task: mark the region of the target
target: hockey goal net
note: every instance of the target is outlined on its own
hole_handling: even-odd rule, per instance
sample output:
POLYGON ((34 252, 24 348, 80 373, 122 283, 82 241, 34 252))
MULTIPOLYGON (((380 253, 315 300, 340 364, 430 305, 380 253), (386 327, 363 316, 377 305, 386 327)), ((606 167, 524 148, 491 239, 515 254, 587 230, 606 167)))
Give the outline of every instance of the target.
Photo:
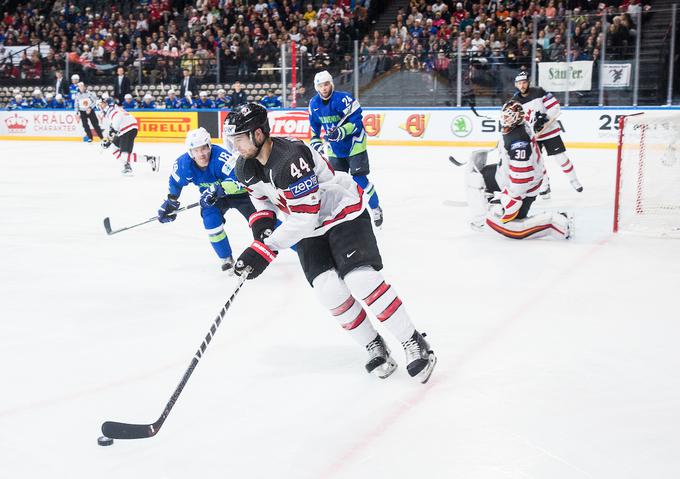
POLYGON ((680 110, 667 112, 652 112, 622 117, 619 121, 619 139, 617 161, 614 231, 631 231, 653 235, 680 237, 680 110))

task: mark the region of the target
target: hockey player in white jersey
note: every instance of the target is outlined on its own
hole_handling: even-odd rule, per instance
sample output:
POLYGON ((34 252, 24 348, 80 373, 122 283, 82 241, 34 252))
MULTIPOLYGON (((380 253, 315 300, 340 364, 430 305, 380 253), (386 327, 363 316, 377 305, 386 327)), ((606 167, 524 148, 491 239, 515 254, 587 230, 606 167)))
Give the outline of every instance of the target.
POLYGON ((347 173, 334 171, 323 157, 314 149, 298 140, 271 137, 266 108, 254 102, 239 106, 228 116, 225 126, 225 140, 231 143, 229 149, 240 154, 235 170, 238 179, 249 191, 257 211, 249 220, 256 240, 239 257, 234 268, 236 275, 248 274, 248 280, 258 277, 277 256, 277 252, 297 244, 297 254, 306 277, 320 301, 336 319, 368 353, 367 371, 385 379, 395 370, 396 365, 385 342, 370 320, 360 300, 375 316, 380 325, 402 343, 409 375, 424 383, 429 379, 436 362, 436 357, 422 334, 416 330, 404 305, 394 289, 381 275, 382 263, 363 191, 347 173), (282 224, 276 228, 277 211, 282 215, 282 224))
MULTIPOLYGON (((113 144, 114 148, 112 152, 114 158, 121 161, 123 165, 122 173, 126 175, 132 175, 132 169, 131 163, 137 162, 137 155, 134 151, 134 143, 138 130, 138 122, 134 117, 121 107, 114 104, 110 104, 107 97, 103 96, 97 100, 97 106, 103 114, 103 129, 105 133, 101 144, 102 148, 107 149, 113 144)), ((144 160, 149 163, 153 171, 158 171, 160 158, 158 156, 144 155, 144 160)))
POLYGON ((496 164, 486 164, 486 152, 474 152, 466 167, 466 189, 471 218, 471 226, 475 229, 482 229, 485 224, 489 229, 506 237, 515 239, 536 238, 548 236, 558 239, 569 239, 573 233, 573 219, 566 213, 552 213, 546 212, 529 216, 529 210, 537 195, 544 178, 544 167, 539 146, 533 131, 525 121, 522 105, 512 99, 503 106, 501 114, 502 136, 498 148, 500 152, 500 162, 496 164))
MULTIPOLYGON (((557 120, 560 113, 560 105, 558 100, 550 93, 539 87, 530 87, 528 74, 522 70, 515 78, 515 86, 517 90, 512 99, 522 104, 525 115, 525 120, 534 126, 539 146, 545 151, 546 155, 556 163, 568 177, 571 185, 578 192, 582 192, 583 188, 577 176, 573 165, 566 153, 566 148, 560 134, 561 130, 557 120)), ((550 196, 550 186, 548 177, 546 174, 540 193, 541 197, 547 200, 550 196)))

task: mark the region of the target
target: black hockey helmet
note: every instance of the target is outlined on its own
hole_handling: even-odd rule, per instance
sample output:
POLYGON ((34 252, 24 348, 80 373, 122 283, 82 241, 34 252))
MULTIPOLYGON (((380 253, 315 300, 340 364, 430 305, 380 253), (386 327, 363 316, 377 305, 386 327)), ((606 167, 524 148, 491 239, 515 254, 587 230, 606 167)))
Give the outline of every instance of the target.
POLYGON ((527 71, 523 70, 516 75, 514 82, 515 80, 515 83, 522 81, 529 81, 529 75, 527 71))
POLYGON ((230 113, 224 125, 223 136, 234 136, 239 134, 252 132, 260 128, 268 136, 270 129, 266 108, 257 103, 250 102, 246 104, 238 106, 235 110, 230 113))
POLYGON ((269 137, 270 129, 266 108, 257 103, 250 102, 246 104, 238 106, 235 110, 230 113, 225 122, 223 128, 223 143, 225 148, 232 153, 236 151, 233 139, 236 136, 242 134, 248 134, 251 142, 257 149, 257 155, 268 137, 269 137), (254 133, 257 129, 261 129, 266 139, 257 143, 254 133))

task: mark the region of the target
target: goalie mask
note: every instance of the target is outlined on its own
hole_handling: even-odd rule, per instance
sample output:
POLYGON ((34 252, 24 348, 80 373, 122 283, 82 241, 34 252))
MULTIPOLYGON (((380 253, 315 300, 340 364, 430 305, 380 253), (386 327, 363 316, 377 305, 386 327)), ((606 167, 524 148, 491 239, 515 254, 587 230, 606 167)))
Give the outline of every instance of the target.
POLYGON ((504 134, 524 123, 524 112, 521 104, 517 101, 511 100, 503 105, 501 113, 501 123, 504 134))
POLYGON ((252 102, 240 106, 230 113, 224 124, 223 131, 224 148, 231 152, 236 152, 236 147, 234 141, 235 137, 240 135, 247 134, 252 144, 257 150, 255 154, 249 156, 253 157, 257 156, 269 135, 270 131, 270 127, 266 109, 262 105, 252 102), (265 137, 262 141, 258 142, 255 137, 255 133, 259 128, 265 137))

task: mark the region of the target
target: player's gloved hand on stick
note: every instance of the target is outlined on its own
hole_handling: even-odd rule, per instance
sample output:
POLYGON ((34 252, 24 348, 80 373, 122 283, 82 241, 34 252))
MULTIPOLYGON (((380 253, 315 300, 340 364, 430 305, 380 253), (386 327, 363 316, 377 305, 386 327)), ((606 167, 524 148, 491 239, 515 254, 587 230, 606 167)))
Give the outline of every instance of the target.
POLYGON ((541 131, 548 122, 549 121, 548 117, 545 113, 539 112, 537 112, 534 119, 533 128, 535 133, 537 133, 541 131))
POLYGON ((318 153, 323 154, 324 154, 324 142, 318 137, 313 137, 310 141, 310 146, 315 149, 318 153))
POLYGON ((263 243, 256 240, 247 248, 240 255, 234 267, 234 273, 239 276, 244 274, 248 274, 248 279, 253 279, 259 276, 266 268, 277 256, 277 252, 271 250, 263 243))
POLYGON ((176 218, 176 212, 180 206, 180 202, 176 199, 170 196, 162 204, 158 211, 158 218, 159 222, 164 223, 173 222, 176 218))
POLYGON ((346 136, 346 132, 344 128, 342 127, 345 125, 332 129, 326 134, 325 139, 332 142, 339 141, 343 140, 346 136))
POLYGON ((221 184, 222 183, 213 183, 207 188, 203 192, 200 199, 200 204, 202 208, 205 208, 214 206, 218 200, 227 196, 221 184))
POLYGON ((274 212, 270 210, 263 210, 253 213, 249 218, 249 223, 255 240, 262 241, 271 235, 276 226, 276 216, 274 212))

